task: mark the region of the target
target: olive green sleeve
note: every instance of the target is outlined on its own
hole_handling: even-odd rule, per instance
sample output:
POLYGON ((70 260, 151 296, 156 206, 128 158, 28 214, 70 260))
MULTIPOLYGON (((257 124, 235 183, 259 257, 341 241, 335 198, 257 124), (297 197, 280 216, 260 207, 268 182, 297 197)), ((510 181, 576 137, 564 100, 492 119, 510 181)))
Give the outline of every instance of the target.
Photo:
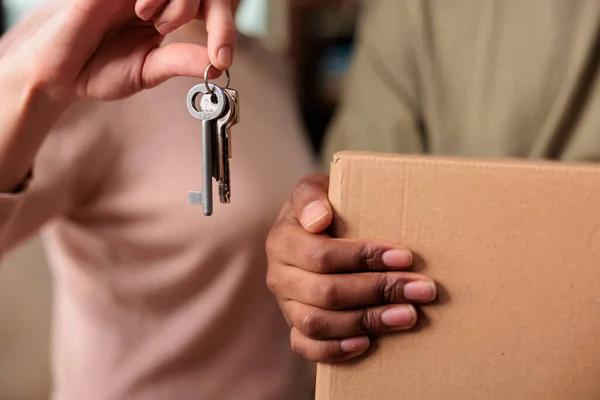
POLYGON ((418 106, 418 97, 415 42, 418 35, 411 21, 411 6, 409 1, 399 0, 371 0, 364 3, 362 16, 357 34, 357 40, 349 73, 346 79, 341 101, 325 139, 322 151, 322 170, 327 172, 334 153, 343 150, 362 150, 366 151, 419 153, 424 151, 418 106))

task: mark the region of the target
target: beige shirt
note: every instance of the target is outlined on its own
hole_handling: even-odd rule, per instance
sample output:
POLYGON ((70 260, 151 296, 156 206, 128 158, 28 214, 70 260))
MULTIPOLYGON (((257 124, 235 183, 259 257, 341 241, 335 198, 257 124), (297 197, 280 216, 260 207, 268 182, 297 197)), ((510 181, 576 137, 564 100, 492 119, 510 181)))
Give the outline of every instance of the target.
POLYGON ((280 63, 254 45, 241 41, 232 70, 232 86, 241 93, 241 123, 233 129, 232 205, 215 204, 214 216, 204 217, 201 207, 187 205, 187 190, 202 188, 201 123, 190 116, 184 104, 188 90, 200 81, 181 77, 127 100, 114 103, 89 103, 77 105, 63 117, 44 145, 36 161, 33 180, 25 192, 18 195, 0 195, 0 252, 5 252, 42 228, 55 283, 53 326, 54 400, 122 400, 211 399, 254 400, 309 399, 311 387, 304 363, 289 349, 288 330, 274 299, 265 286, 266 257, 264 247, 266 236, 287 196, 298 179, 312 170, 312 163, 280 63))
POLYGON ((365 2, 356 55, 340 108, 326 141, 323 161, 329 163, 334 152, 340 150, 367 150, 387 152, 447 154, 456 156, 549 158, 572 161, 600 161, 600 82, 598 78, 600 54, 600 3, 596 0, 450 0, 370 0, 365 2))

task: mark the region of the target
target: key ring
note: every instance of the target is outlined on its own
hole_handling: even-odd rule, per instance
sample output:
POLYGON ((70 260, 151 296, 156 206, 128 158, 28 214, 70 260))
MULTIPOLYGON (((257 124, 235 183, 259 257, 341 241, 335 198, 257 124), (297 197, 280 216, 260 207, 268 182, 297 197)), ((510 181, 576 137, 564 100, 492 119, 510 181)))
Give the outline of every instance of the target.
MULTIPOLYGON (((214 96, 214 92, 212 90, 209 85, 208 78, 208 74, 210 70, 213 66, 210 62, 205 70, 204 77, 204 82, 206 89, 211 96, 214 96)), ((230 84, 230 73, 228 69, 225 71, 227 82, 226 87, 224 88, 228 89, 230 84)))

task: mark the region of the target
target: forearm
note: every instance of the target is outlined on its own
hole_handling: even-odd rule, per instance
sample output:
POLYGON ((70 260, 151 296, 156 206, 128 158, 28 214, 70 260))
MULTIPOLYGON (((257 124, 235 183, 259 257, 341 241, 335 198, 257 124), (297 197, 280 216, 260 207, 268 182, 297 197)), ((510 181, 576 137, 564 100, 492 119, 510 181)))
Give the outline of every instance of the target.
POLYGON ((0 70, 0 93, 2 107, 0 107, 0 192, 10 192, 16 189, 25 178, 32 167, 36 155, 48 133, 53 125, 68 106, 67 102, 54 99, 36 85, 35 81, 27 77, 24 66, 17 68, 11 68, 11 63, 4 59, 5 63, 0 70))

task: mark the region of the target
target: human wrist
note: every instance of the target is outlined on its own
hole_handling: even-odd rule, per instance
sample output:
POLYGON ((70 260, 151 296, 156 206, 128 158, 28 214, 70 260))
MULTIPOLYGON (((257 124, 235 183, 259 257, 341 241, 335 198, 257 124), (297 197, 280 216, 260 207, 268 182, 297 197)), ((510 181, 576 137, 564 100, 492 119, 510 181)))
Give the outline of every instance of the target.
POLYGON ((1 57, 0 68, 0 86, 3 92, 3 97, 10 99, 13 105, 26 111, 32 108, 36 109, 40 107, 57 111, 66 109, 75 99, 73 93, 63 89, 58 85, 53 84, 54 79, 44 65, 43 54, 36 52, 31 48, 23 48, 24 46, 11 53, 1 57))
POLYGON ((46 90, 37 78, 25 67, 19 68, 19 63, 4 56, 0 68, 0 84, 5 102, 0 110, 0 164, 0 192, 10 192, 21 184, 31 170, 35 156, 43 143, 50 129, 73 101, 46 90))

